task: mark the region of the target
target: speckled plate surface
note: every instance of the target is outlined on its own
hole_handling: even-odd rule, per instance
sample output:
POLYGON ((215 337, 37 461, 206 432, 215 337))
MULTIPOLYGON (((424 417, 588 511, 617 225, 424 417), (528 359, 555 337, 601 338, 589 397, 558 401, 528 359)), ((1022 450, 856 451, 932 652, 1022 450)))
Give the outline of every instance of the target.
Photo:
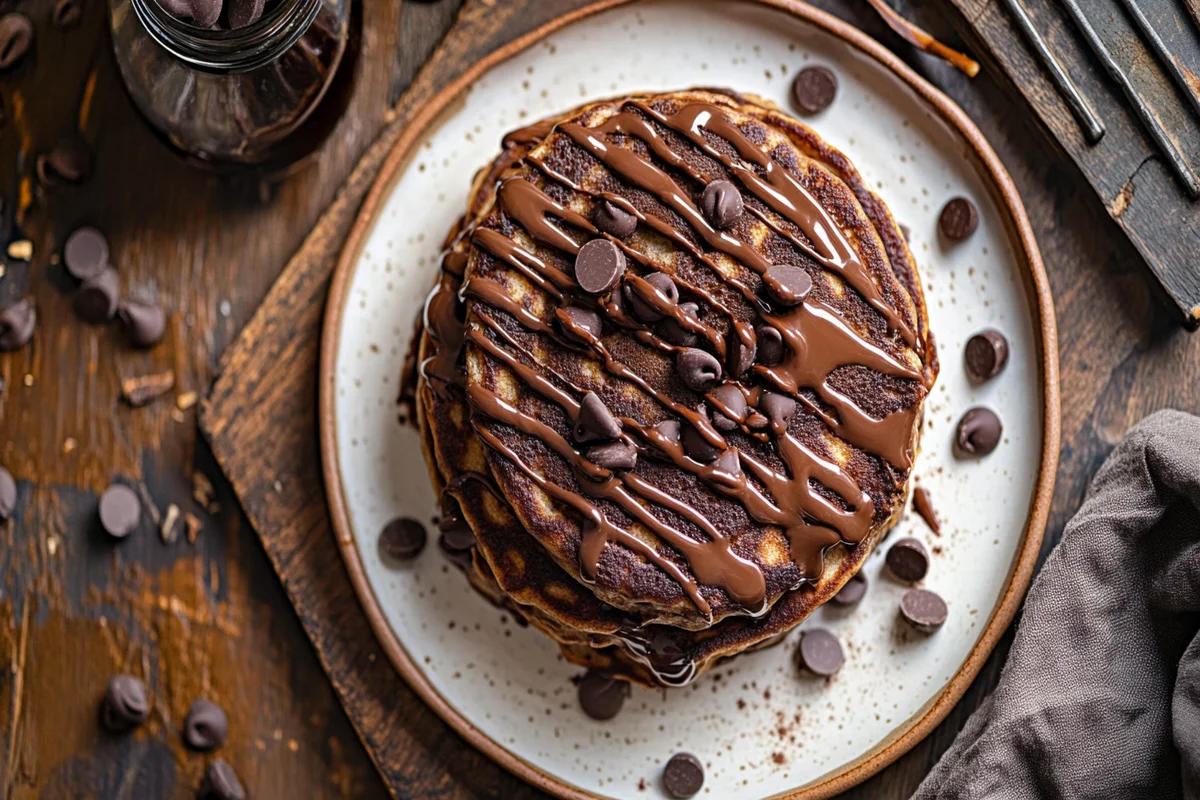
POLYGON ((374 629, 401 673, 439 714, 478 747, 527 780, 564 797, 657 797, 661 765, 678 750, 693 752, 706 764, 705 797, 828 796, 873 774, 923 737, 960 697, 1016 609, 1029 581, 1045 521, 1058 445, 1057 369, 1053 313, 1044 273, 1019 199, 987 143, 960 110, 872 40, 819 12, 788 0, 723 3, 663 1, 611 5, 501 52, 429 108, 390 158, 342 257, 327 313, 321 370, 321 429, 325 474, 340 544, 374 629), (437 510, 415 430, 397 422, 398 382, 415 319, 434 277, 442 237, 464 208, 472 174, 496 154, 503 133, 537 117, 624 91, 714 85, 760 94, 787 108, 791 76, 813 63, 833 68, 841 86, 834 106, 807 121, 830 143, 847 154, 911 231, 944 367, 928 407, 916 480, 930 490, 944 527, 938 537, 914 514, 905 516, 894 535, 915 534, 934 554, 926 585, 946 597, 951 614, 943 629, 929 637, 909 633, 896 614, 903 587, 883 576, 878 552, 864 567, 872 586, 861 606, 849 612, 823 607, 806 624, 832 628, 847 648, 847 664, 835 678, 821 682, 798 674, 791 659, 798 637, 715 670, 687 689, 657 692, 637 688, 617 719, 596 723, 579 712, 571 679, 580 670, 563 662, 555 645, 532 629, 522 629, 468 588, 433 545, 402 569, 388 569, 377 555, 376 534, 395 515, 431 520, 437 510), (966 408, 980 403, 996 409, 1006 425, 1002 445, 986 459, 956 459, 951 447, 954 423, 966 408), (1011 361, 1003 375, 981 387, 968 382, 962 367, 962 347, 972 332, 998 327, 1011 341, 1011 361), (935 222, 943 202, 959 193, 976 199, 982 220, 974 237, 954 247, 939 241, 935 222))

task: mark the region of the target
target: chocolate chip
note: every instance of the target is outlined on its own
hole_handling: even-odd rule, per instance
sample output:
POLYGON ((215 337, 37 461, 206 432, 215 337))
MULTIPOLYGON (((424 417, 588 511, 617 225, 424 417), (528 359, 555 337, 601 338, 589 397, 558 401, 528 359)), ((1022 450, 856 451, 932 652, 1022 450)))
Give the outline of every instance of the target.
POLYGON ((797 404, 793 398, 776 392, 764 391, 759 400, 758 408, 768 419, 774 431, 778 434, 784 432, 796 412, 797 404))
POLYGON ((733 378, 740 379, 748 372, 754 364, 757 353, 757 342, 745 343, 737 336, 735 331, 729 339, 727 358, 729 372, 733 378))
POLYGON ((844 654, 839 641, 830 631, 819 628, 804 631, 796 652, 797 665, 821 677, 829 677, 837 673, 844 663, 844 654))
POLYGON ((246 796, 243 786, 231 766, 221 759, 214 759, 207 767, 198 795, 198 800, 245 800, 246 796))
POLYGON ((606 239, 593 239, 584 244, 580 249, 575 260, 575 279, 583 291, 593 294, 603 294, 614 287, 626 269, 626 257, 618 246, 606 239))
POLYGON ((87 226, 75 230, 67 239, 63 249, 63 258, 67 271, 78 280, 84 281, 97 277, 109 264, 109 248, 106 239, 100 231, 93 227, 87 226))
POLYGON ((8 521, 15 511, 17 499, 17 489, 15 480, 10 472, 4 467, 0 465, 0 522, 8 521))
POLYGON ((676 356, 676 369, 682 382, 690 389, 697 392, 705 392, 715 386, 722 376, 722 371, 720 363, 714 356, 707 352, 696 348, 687 348, 676 356))
POLYGON ((263 15, 265 0, 227 0, 225 11, 228 22, 231 29, 238 29, 249 25, 259 20, 263 15))
POLYGON ((778 329, 770 326, 763 325, 756 328, 757 346, 757 358, 760 363, 767 366, 774 366, 782 363, 784 356, 784 347, 782 335, 778 329))
POLYGON ((210 28, 217 23, 222 10, 223 0, 158 0, 163 8, 182 22, 186 22, 202 28, 210 28))
POLYGON ((594 719, 602 721, 611 719, 619 713, 625 701, 630 695, 630 687, 629 683, 598 671, 589 669, 578 682, 578 697, 580 705, 586 715, 594 719))
POLYGON ((165 332, 166 314, 160 305, 144 298, 125 298, 118 303, 118 314, 124 324, 130 342, 138 347, 147 348, 154 346, 161 340, 165 332))
POLYGON ((939 228, 943 236, 950 241, 955 242, 961 241, 967 238, 977 229, 979 221, 978 212, 974 204, 969 199, 962 197, 955 197, 948 202, 941 211, 939 218, 939 228))
POLYGON ((700 791, 704 782, 704 771, 702 763, 694 755, 687 753, 677 753, 671 757, 664 768, 662 776, 663 787, 667 794, 674 798, 690 798, 700 791))
POLYGON ((734 225, 744 212, 744 202, 738 189, 730 181, 719 180, 711 183, 706 186, 701 196, 700 207, 705 216, 716 229, 726 229, 734 225))
POLYGON ((592 222, 601 231, 623 240, 629 236, 637 229, 637 217, 623 209, 618 205, 608 200, 602 200, 595 207, 592 214, 592 222))
POLYGON ((575 423, 573 434, 576 441, 581 442, 587 442, 602 439, 616 439, 620 434, 622 427, 598 395, 593 392, 588 392, 583 399, 575 423))
POLYGON ((957 425, 956 442, 961 451, 970 455, 986 455, 991 453, 999 443, 1002 433, 1002 425, 997 415, 991 410, 985 407, 976 407, 968 410, 957 425))
POLYGON ((631 309, 638 318, 646 322, 654 322, 663 318, 664 314, 658 308, 663 306, 668 307, 676 305, 679 299, 678 288, 670 277, 663 273, 653 273, 640 280, 626 280, 624 290, 631 309))
POLYGON ((101 496, 98 511, 100 522, 104 531, 114 538, 124 538, 136 529, 140 521, 141 505, 137 494, 129 487, 122 484, 112 484, 101 496))
POLYGON ((111 320, 116 314, 120 296, 120 283, 117 271, 107 266, 99 275, 85 282, 76 294, 73 303, 76 314, 84 321, 90 324, 100 324, 111 320))
POLYGON ((712 418, 714 426, 719 430, 725 432, 736 430, 741 422, 746 419, 747 403, 744 395, 738 387, 732 384, 725 384, 712 391, 712 398, 716 407, 712 418))
MULTIPOLYGON (((684 451, 688 457, 702 464, 707 464, 715 460, 724 450, 708 442, 698 428, 691 424, 681 427, 681 438, 684 451)), ((709 418, 702 403, 698 410, 704 418, 709 418)))
MULTIPOLYGON (((699 337, 697 333, 686 329, 674 318, 668 316, 661 321, 658 330, 659 336, 668 342, 680 346, 689 347, 695 344, 699 337)), ((685 302, 678 305, 678 309, 683 316, 693 320, 698 320, 699 305, 693 302, 685 302)))
POLYGON ((908 583, 914 583, 924 578, 928 571, 929 563, 929 557, 925 547, 920 541, 912 537, 906 537, 896 541, 890 548, 885 556, 886 564, 891 574, 899 580, 908 583))
POLYGON ((569 305, 560 309, 556 313, 560 329, 568 339, 581 344, 589 344, 585 334, 594 339, 598 339, 602 332, 602 322, 599 313, 592 309, 578 305, 569 305))
POLYGON ((14 12, 0 16, 0 70, 11 68, 20 62, 28 52, 33 42, 34 31, 31 21, 23 14, 14 12))
POLYGON ((972 336, 968 341, 965 350, 965 359, 967 370, 971 377, 978 381, 983 381, 997 376, 1005 367, 1008 359, 1009 349, 1007 340, 1000 332, 989 329, 972 336))
POLYGON ((109 682, 101 706, 101 721, 105 728, 113 732, 124 732, 140 725, 148 718, 149 706, 143 682, 135 677, 123 674, 112 677, 109 682))
POLYGON ((31 298, 25 298, 0 310, 0 351, 15 351, 25 346, 32 338, 36 324, 36 311, 31 298))
POLYGON ((55 25, 61 28, 69 28, 78 25, 82 18, 82 0, 58 0, 52 12, 52 19, 55 25))
POLYGON ((855 606, 861 602, 867 591, 869 583, 867 578, 861 571, 853 575, 831 599, 832 604, 844 607, 850 607, 855 606))
POLYGON ((475 535, 469 524, 463 515, 461 507, 456 497, 444 488, 440 496, 440 515, 438 526, 440 532, 439 543, 443 550, 451 554, 461 554, 475 545, 475 535))
POLYGON ((805 270, 797 266, 785 264, 777 264, 771 266, 763 276, 763 283, 773 298, 784 305, 793 306, 801 304, 811 291, 813 286, 812 279, 805 270))
POLYGON ((91 155, 86 143, 76 138, 69 138, 61 141, 48 153, 37 156, 35 167, 40 182, 47 188, 53 188, 65 184, 80 184, 88 179, 91 169, 91 155))
POLYGON ((221 707, 206 699, 197 699, 191 704, 184 721, 182 735, 185 744, 191 749, 201 751, 212 751, 224 743, 228 734, 228 721, 225 713, 221 707))
POLYGON ((405 561, 413 559, 423 551, 427 541, 426 528, 417 520, 406 517, 399 517, 391 520, 383 527, 378 540, 378 549, 384 563, 405 561))
POLYGON ((937 594, 931 591, 923 589, 911 589, 902 596, 900 604, 900 612, 904 620, 917 630, 926 633, 932 633, 943 625, 948 615, 948 609, 944 600, 937 594))
POLYGON ((637 449, 622 441, 618 441, 591 447, 587 450, 586 456, 588 460, 601 467, 611 470, 631 470, 636 466, 637 458, 637 449))
POLYGON ((804 113, 815 114, 830 106, 837 95, 838 85, 836 76, 830 69, 820 66, 806 68, 800 71, 793 81, 792 94, 797 107, 804 113))
POLYGON ((723 453, 712 463, 712 467, 715 469, 735 477, 741 473, 741 464, 737 449, 728 449, 723 453))
POLYGON ((677 420, 665 420, 653 426, 654 430, 659 433, 662 437, 671 442, 679 442, 681 434, 681 423, 677 420))

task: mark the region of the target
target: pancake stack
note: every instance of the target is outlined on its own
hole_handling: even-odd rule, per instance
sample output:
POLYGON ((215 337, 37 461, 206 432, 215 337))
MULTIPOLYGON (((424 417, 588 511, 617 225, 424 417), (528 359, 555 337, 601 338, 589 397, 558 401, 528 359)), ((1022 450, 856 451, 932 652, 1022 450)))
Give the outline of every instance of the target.
POLYGON ((555 640, 570 661, 650 686, 683 686, 721 660, 777 642, 843 586, 895 521, 904 505, 926 399, 938 369, 916 266, 896 221, 846 158, 810 130, 759 98, 708 89, 640 95, 586 105, 508 135, 500 156, 476 176, 465 217, 450 233, 437 284, 426 305, 418 352, 417 417, 432 478, 442 497, 441 544, 476 589, 555 640))

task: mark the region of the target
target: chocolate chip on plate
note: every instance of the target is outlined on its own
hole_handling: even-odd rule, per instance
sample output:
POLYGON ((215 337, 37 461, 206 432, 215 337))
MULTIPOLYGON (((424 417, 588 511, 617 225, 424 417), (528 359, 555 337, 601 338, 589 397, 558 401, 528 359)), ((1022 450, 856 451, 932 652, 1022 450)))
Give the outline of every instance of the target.
POLYGON ((634 314, 643 322, 655 322, 665 317, 660 308, 677 305, 679 298, 678 288, 669 275, 655 272, 639 280, 627 280, 624 285, 624 292, 634 314))
POLYGON ((928 571, 929 563, 929 556, 923 544, 918 540, 912 537, 906 537, 898 540, 891 546, 886 555, 885 559, 887 567, 894 577, 901 581, 908 583, 915 583, 924 578, 928 571))
MULTIPOLYGON (((689 347, 695 344, 699 337, 697 333, 684 328, 675 318, 668 316, 661 321, 658 330, 659 336, 668 342, 680 346, 689 347)), ((677 306, 682 316, 692 320, 698 320, 699 307, 697 303, 691 302, 683 302, 677 306)))
POLYGON ((63 249, 63 258, 67 271, 78 280, 84 281, 97 277, 109 264, 109 248, 105 236, 94 227, 87 226, 76 229, 68 238, 63 249))
POLYGON ((830 631, 820 628, 814 628, 803 632, 796 654, 797 665, 820 677, 830 677, 839 671, 844 662, 844 654, 839 641, 830 631))
POLYGON ((32 338, 36 324, 36 311, 31 298, 25 298, 13 304, 0 309, 0 351, 15 351, 25 346, 32 338))
POLYGON ((588 340, 585 335, 597 340, 602 334, 602 322, 599 313, 588 307, 577 305, 569 305, 560 309, 556 313, 560 329, 569 340, 581 344, 587 344, 588 340))
POLYGON ((184 720, 182 733, 185 744, 191 749, 201 751, 212 751, 224 743, 228 734, 228 722, 226 714, 221 707, 206 699, 197 699, 191 705, 184 720))
POLYGON ((244 788, 231 766, 221 759, 214 759, 207 767, 198 795, 198 800, 245 800, 246 796, 244 788))
POLYGON ((637 458, 637 450, 632 446, 622 441, 617 441, 590 447, 586 454, 587 459, 598 466, 611 470, 631 470, 636 466, 637 458))
POLYGON ((54 24, 61 28, 69 28, 78 25, 82 18, 82 0, 58 0, 52 12, 52 19, 54 24))
POLYGON ((78 138, 68 138, 60 141, 49 153, 39 155, 35 162, 35 168, 40 182, 48 189, 65 184, 78 184, 84 182, 89 177, 91 169, 91 153, 86 144, 78 138))
POLYGON ((986 455, 991 453, 999 443, 1003 429, 1001 422, 995 412, 985 407, 975 407, 968 410, 959 422, 956 432, 956 444, 961 451, 970 455, 986 455))
POLYGON ((813 283, 811 278, 805 270, 797 266, 785 264, 777 264, 771 266, 763 276, 764 284, 772 297, 779 302, 788 306, 793 306, 801 304, 813 288, 813 283))
POLYGON ((149 706, 143 681, 133 676, 121 674, 110 678, 101 706, 101 721, 105 728, 114 732, 125 732, 145 722, 149 713, 149 706))
POLYGON ((603 721, 611 719, 619 713, 630 694, 630 684, 600 671, 589 669, 578 682, 578 697, 580 705, 585 714, 593 719, 603 721))
POLYGON ((744 209, 744 203, 740 191, 731 182, 724 180, 718 180, 707 185, 703 191, 700 201, 700 206, 704 215, 716 229, 728 229, 742 216, 744 209))
POLYGON ((599 230, 622 240, 628 237, 637 229, 637 217, 609 200, 602 200, 595 207, 592 214, 592 221, 599 230))
POLYGON ((988 329, 976 334, 969 339, 965 348, 965 363, 969 375, 977 381, 985 381, 998 375, 1005 368, 1009 354, 1009 348, 1007 340, 999 331, 988 329))
POLYGON ((805 113, 814 114, 826 109, 836 97, 838 86, 836 75, 828 68, 820 66, 804 68, 796 75, 792 85, 792 95, 798 108, 805 113))
POLYGON ((226 4, 225 13, 231 29, 236 29, 245 27, 257 21, 262 17, 265 5, 265 0, 227 0, 226 4))
POLYGON ((736 385, 726 383, 712 391, 712 399, 715 410, 712 419, 714 427, 723 432, 729 432, 737 429, 747 416, 747 402, 745 396, 736 385))
POLYGON ((0 70, 11 68, 21 61, 28 52, 33 42, 34 30, 31 22, 24 14, 13 12, 0 16, 0 70))
POLYGON ((591 294, 601 294, 613 288, 626 269, 625 255, 617 245, 606 239, 593 239, 584 244, 580 249, 575 259, 575 273, 576 281, 583 290, 591 294))
POLYGON ((121 484, 113 484, 101 495, 98 511, 99 519, 104 532, 115 538, 124 538, 136 529, 140 521, 141 505, 137 494, 128 486, 121 484))
POLYGON ((106 267, 100 274, 84 283, 75 295, 73 306, 76 313, 82 320, 90 324, 102 324, 112 319, 116 313, 120 297, 120 283, 118 273, 112 267, 106 267))
POLYGON ((166 321, 166 313, 158 303, 142 298, 132 297, 121 300, 118 305, 118 314, 123 323, 129 339, 136 347, 147 348, 152 347, 160 341, 165 333, 166 321))
POLYGON ((381 530, 378 541, 378 550, 385 563, 411 560, 422 552, 427 542, 426 528, 417 520, 406 517, 399 517, 391 520, 381 530))
POLYGON ((944 206, 939 217, 939 228, 943 236, 951 242, 957 242, 966 239, 977 229, 979 221, 977 208, 971 200, 963 197, 955 197, 944 206))
POLYGON ((587 392, 583 398, 575 423, 573 433, 575 440, 579 442, 587 442, 597 440, 617 438, 621 432, 621 425, 598 395, 593 392, 587 392))
POLYGON ((932 633, 943 625, 948 615, 948 609, 944 600, 937 593, 923 589, 911 589, 902 596, 900 604, 900 612, 904 620, 917 630, 926 633, 932 633))
POLYGON ((758 408, 767 418, 776 434, 782 433, 796 413, 797 405, 796 401, 792 398, 776 392, 766 391, 760 396, 758 408))
POLYGON ((182 22, 190 23, 198 27, 210 28, 218 22, 223 6, 223 0, 158 0, 163 8, 182 22))
POLYGON ((784 353, 784 346, 782 336, 778 329, 764 324, 756 328, 757 346, 757 357, 759 362, 766 366, 774 366, 779 364, 783 361, 784 353))
POLYGON ((854 574, 830 600, 835 606, 850 607, 858 605, 865 596, 869 585, 867 577, 861 571, 854 574))
POLYGON ((663 788, 671 797, 680 799, 689 798, 697 794, 703 786, 704 780, 704 767, 697 757, 691 754, 682 752, 674 755, 668 761, 664 768, 662 775, 663 788))
POLYGON ((0 465, 0 523, 9 520, 15 511, 17 499, 17 486, 11 473, 4 467, 0 465))

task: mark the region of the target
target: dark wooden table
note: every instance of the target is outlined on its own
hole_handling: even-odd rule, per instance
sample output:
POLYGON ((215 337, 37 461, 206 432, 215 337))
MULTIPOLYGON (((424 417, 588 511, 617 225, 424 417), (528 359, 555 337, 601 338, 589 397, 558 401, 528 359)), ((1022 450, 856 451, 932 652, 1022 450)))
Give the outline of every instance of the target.
MULTIPOLYGON (((0 186, 8 232, 24 186, 33 192, 19 222, 35 249, 30 264, 9 261, 0 284, 0 303, 31 293, 40 319, 32 347, 0 357, 0 460, 20 482, 17 518, 0 529, 0 656, 9 666, 0 677, 0 775, 6 798, 190 798, 206 760, 182 748, 178 726, 192 698, 208 695, 229 710, 232 736, 220 753, 236 767, 254 798, 384 797, 387 793, 341 709, 265 556, 198 434, 186 394, 207 388, 223 350, 255 309, 283 265, 328 202, 454 16, 456 0, 430 4, 367 0, 357 86, 344 121, 313 160, 284 181, 220 180, 183 164, 148 131, 126 98, 109 51, 105 2, 88 0, 81 26, 64 32, 48 24, 54 0, 3 3, 29 15, 37 28, 36 52, 22 68, 0 76, 7 121, 0 133, 0 186), (171 312, 166 339, 149 353, 129 349, 116 329, 85 327, 73 314, 56 252, 67 232, 86 222, 107 231, 124 286, 151 286, 171 312), (96 496, 116 477, 141 485, 161 515, 173 504, 203 523, 195 540, 164 541, 152 523, 115 547, 95 529, 96 496), (150 723, 133 737, 113 738, 100 732, 95 709, 109 675, 122 670, 148 675, 154 703, 150 723), (94 175, 84 187, 46 192, 29 182, 35 156, 78 127, 96 155, 94 175), (139 410, 118 403, 119 385, 126 378, 170 370, 177 376, 173 395, 139 410), (205 507, 192 496, 210 482, 216 502, 205 507)), ((1038 236, 1056 298, 1062 359, 1063 453, 1046 549, 1056 540, 1097 466, 1126 429, 1149 411, 1169 406, 1200 412, 1200 341, 1178 328, 1136 254, 1070 161, 1057 151, 992 63, 973 82, 911 50, 855 0, 822 0, 816 4, 860 25, 893 48, 960 103, 987 134, 1020 188, 1038 236)), ((534 792, 471 750, 438 722, 425 718, 410 760, 409 793, 415 797, 534 797, 534 792)), ((1005 639, 955 712, 924 743, 850 797, 907 797, 997 679, 1008 643, 1005 639)), ((981 54, 950 4, 907 1, 893 4, 936 34, 981 54)), ((956 354, 945 354, 946 369, 957 368, 956 354)))

